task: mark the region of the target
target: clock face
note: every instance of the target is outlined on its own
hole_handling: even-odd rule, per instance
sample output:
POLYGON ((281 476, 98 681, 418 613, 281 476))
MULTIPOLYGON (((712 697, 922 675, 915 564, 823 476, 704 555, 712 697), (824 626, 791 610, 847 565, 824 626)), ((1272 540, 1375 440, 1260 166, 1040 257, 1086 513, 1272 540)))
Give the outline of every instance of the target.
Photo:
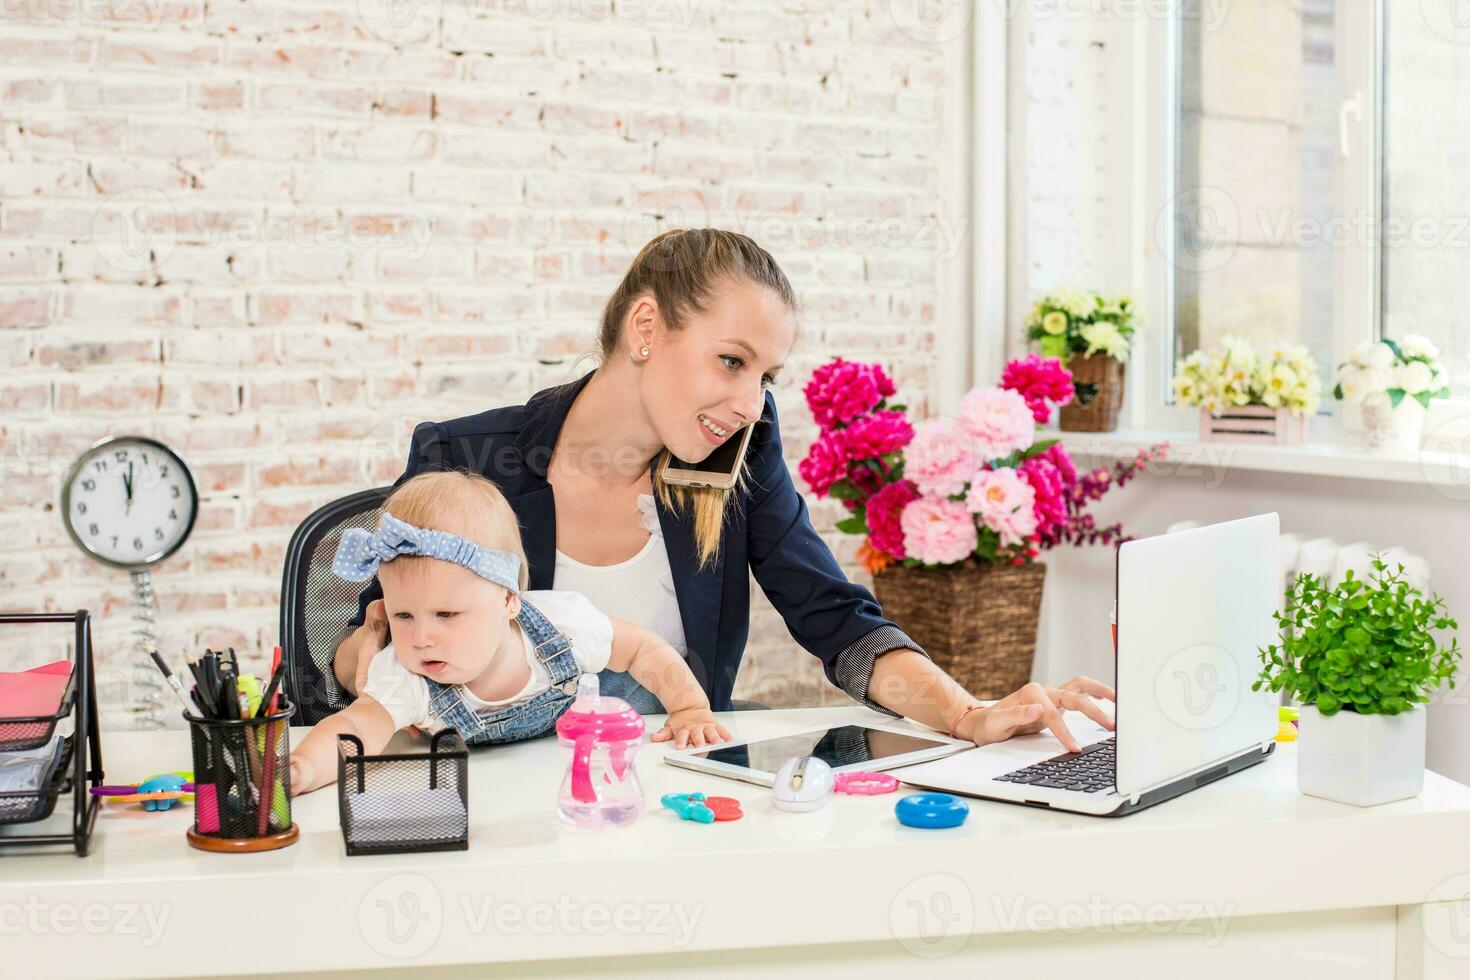
POLYGON ((182 545, 192 528, 197 510, 197 491, 191 473, 181 459, 161 443, 141 437, 119 437, 104 440, 87 451, 75 464, 63 489, 64 514, 68 529, 77 543, 99 561, 123 568, 140 568, 162 560, 182 545))

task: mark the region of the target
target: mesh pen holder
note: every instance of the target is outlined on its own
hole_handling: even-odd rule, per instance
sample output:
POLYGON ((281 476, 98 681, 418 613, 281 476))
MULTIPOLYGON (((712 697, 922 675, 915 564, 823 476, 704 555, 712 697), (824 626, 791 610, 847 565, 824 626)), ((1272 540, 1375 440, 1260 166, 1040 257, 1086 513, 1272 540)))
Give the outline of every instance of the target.
POLYGON ((275 849, 293 844, 300 834, 291 817, 289 723, 296 706, 287 704, 274 713, 264 717, 233 720, 205 719, 185 712, 191 735, 195 781, 194 825, 186 834, 191 845, 204 850, 226 852, 251 852, 275 849))
POLYGON ((339 735, 338 790, 340 820, 347 856, 468 849, 467 794, 468 750, 456 730, 444 729, 433 736, 429 752, 366 756, 361 741, 352 735, 339 735))

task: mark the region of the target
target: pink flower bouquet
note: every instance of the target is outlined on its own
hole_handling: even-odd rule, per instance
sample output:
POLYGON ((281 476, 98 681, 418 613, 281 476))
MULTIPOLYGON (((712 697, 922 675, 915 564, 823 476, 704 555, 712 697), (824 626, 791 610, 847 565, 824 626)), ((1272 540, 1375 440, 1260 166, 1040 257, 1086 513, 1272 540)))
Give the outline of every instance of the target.
POLYGON ((1032 356, 1007 364, 1000 387, 979 387, 964 395, 956 420, 935 419, 911 426, 901 405, 887 402, 897 389, 881 366, 837 359, 815 371, 803 393, 821 432, 798 469, 813 494, 840 499, 850 513, 837 529, 867 536, 859 555, 874 574, 896 561, 909 565, 949 565, 973 559, 993 564, 1022 564, 1035 560, 1040 551, 1063 544, 1116 544, 1126 539, 1120 526, 1098 527, 1086 508, 1113 487, 1127 484, 1148 462, 1162 457, 1168 446, 1159 443, 1129 460, 1081 474, 1057 439, 1036 440, 1037 428, 1073 396, 1072 378, 1057 359, 1032 356))

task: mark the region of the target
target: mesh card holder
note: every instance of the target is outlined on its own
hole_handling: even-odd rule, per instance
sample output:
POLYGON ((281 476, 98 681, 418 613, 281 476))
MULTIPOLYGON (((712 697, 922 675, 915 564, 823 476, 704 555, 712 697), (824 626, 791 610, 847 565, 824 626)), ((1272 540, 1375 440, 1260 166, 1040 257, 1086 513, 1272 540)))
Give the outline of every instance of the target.
POLYGON ((338 786, 339 815, 347 856, 468 849, 468 750, 456 730, 446 728, 433 736, 429 752, 371 756, 364 754, 362 742, 352 735, 339 735, 338 786))

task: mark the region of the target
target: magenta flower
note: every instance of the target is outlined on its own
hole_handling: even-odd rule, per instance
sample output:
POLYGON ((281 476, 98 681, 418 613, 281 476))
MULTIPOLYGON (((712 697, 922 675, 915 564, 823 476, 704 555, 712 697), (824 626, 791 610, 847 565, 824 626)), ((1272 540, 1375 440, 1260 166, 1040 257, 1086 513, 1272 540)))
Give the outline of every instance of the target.
POLYGON ((866 522, 869 529, 869 543, 872 547, 885 552, 898 559, 902 559, 908 556, 904 543, 904 534, 901 522, 902 513, 908 504, 919 498, 919 493, 912 481, 905 479, 885 486, 866 502, 866 522))
POLYGON ((799 463, 799 472, 811 491, 819 497, 825 497, 833 484, 846 478, 851 457, 848 447, 846 433, 841 430, 831 430, 823 433, 811 446, 806 457, 799 463))
POLYGON ((1043 455, 1025 461, 1019 469, 1020 474, 1030 485, 1034 494, 1036 522, 1036 529, 1044 539, 1062 526, 1067 518, 1066 495, 1067 487, 1057 466, 1052 460, 1043 455))
POLYGON ((1036 423, 1044 424, 1050 419, 1052 403, 1059 407, 1072 401, 1075 390, 1071 373, 1064 368, 1058 358, 1044 358, 1032 353, 1028 357, 1010 362, 1003 371, 1001 388, 1015 391, 1023 397, 1032 412, 1036 423))
POLYGON ((925 496, 911 502, 904 508, 900 521, 904 536, 904 545, 907 555, 927 564, 950 564, 962 561, 973 553, 978 543, 978 534, 974 518, 960 501, 925 496))
POLYGON ((911 442, 915 431, 901 411, 881 410, 856 419, 844 429, 852 456, 856 459, 873 459, 903 448, 911 442))
POLYGON ((994 460, 1031 446, 1035 441, 1035 420, 1024 399, 1017 392, 993 387, 983 387, 971 390, 962 400, 959 415, 960 424, 974 439, 974 450, 982 461, 994 460))
POLYGON ((825 430, 836 424, 844 423, 872 411, 882 399, 894 394, 896 390, 892 381, 880 365, 855 363, 838 358, 816 370, 803 390, 809 407, 817 423, 825 430))
POLYGON ((913 481, 920 493, 926 496, 947 497, 962 492, 977 464, 971 437, 956 423, 946 420, 933 420, 922 423, 916 430, 914 437, 906 449, 904 475, 913 481))

